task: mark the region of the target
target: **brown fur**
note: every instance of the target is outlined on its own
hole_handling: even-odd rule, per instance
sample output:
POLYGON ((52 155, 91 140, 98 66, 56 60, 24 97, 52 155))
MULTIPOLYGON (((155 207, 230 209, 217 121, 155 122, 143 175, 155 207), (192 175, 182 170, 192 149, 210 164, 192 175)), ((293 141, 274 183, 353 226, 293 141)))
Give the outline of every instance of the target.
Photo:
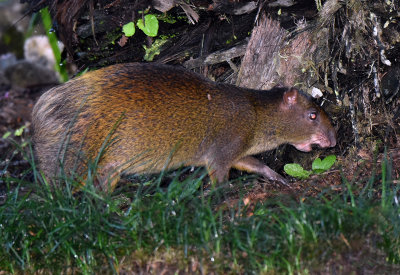
POLYGON ((295 89, 277 88, 267 91, 248 90, 230 85, 212 82, 196 74, 180 68, 163 65, 132 63, 115 65, 91 72, 48 91, 42 96, 34 107, 32 120, 34 133, 33 138, 36 153, 40 167, 47 177, 53 178, 58 175, 61 162, 67 175, 77 174, 84 177, 87 161, 95 159, 107 139, 108 143, 99 161, 98 180, 104 189, 109 179, 113 188, 121 173, 131 174, 156 172, 181 166, 206 166, 212 178, 218 182, 226 179, 231 167, 259 173, 269 178, 284 182, 283 178, 250 156, 274 148, 283 143, 289 143, 307 152, 309 144, 314 143, 323 147, 334 146, 336 142, 335 133, 326 114, 303 94, 295 89), (309 120, 309 112, 317 112, 317 120, 309 120))

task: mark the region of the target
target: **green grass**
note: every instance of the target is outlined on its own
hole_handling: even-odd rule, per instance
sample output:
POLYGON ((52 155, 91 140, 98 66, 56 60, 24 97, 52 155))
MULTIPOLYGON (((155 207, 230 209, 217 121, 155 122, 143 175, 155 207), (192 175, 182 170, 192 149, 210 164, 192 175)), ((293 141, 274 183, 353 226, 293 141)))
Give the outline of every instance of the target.
MULTIPOLYGON (((36 169, 29 150, 25 150, 30 163, 33 182, 22 177, 17 179, 2 175, 0 182, 7 191, 7 199, 0 207, 0 271, 19 273, 74 273, 91 274, 100 272, 117 273, 123 270, 143 271, 151 265, 155 274, 158 264, 172 272, 198 272, 275 274, 280 273, 300 273, 305 274, 323 270, 324 266, 341 255, 351 254, 355 250, 363 250, 365 262, 381 257, 380 265, 400 264, 400 223, 399 188, 390 177, 390 162, 384 161, 383 176, 369 178, 361 190, 356 183, 343 181, 342 192, 327 190, 315 198, 309 197, 299 201, 283 195, 268 199, 249 208, 239 199, 235 204, 228 207, 225 203, 229 197, 231 187, 228 183, 202 192, 205 173, 200 168, 182 180, 179 172, 167 175, 167 180, 163 180, 162 176, 155 176, 149 180, 133 178, 131 185, 119 188, 112 194, 100 194, 89 182, 79 193, 73 194, 75 183, 67 179, 58 187, 54 188, 47 183, 36 169), (21 192, 28 187, 31 192, 21 192)), ((246 184, 239 179, 230 183, 240 187, 246 184)))

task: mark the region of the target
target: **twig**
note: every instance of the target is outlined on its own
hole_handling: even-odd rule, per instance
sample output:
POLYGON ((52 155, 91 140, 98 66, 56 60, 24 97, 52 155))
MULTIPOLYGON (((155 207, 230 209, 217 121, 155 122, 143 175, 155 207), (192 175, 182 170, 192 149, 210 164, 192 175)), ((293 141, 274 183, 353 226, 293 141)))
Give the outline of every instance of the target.
POLYGON ((227 50, 214 52, 206 56, 198 57, 200 58, 192 59, 187 61, 183 64, 186 68, 191 69, 203 66, 204 65, 210 65, 219 63, 223 62, 227 62, 234 58, 244 55, 246 50, 247 44, 247 39, 246 41, 231 48, 227 50))

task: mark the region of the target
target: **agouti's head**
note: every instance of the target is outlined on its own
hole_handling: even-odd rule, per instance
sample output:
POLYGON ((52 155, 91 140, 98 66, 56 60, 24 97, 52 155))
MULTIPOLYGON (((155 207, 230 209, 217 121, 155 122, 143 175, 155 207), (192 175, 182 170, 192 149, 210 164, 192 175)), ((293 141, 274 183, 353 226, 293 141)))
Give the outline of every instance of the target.
POLYGON ((280 107, 282 114, 282 133, 286 133, 286 142, 295 146, 298 150, 306 152, 311 151, 311 145, 314 144, 318 145, 323 148, 330 147, 334 147, 336 144, 336 133, 327 115, 320 107, 313 103, 309 97, 295 88, 291 88, 284 93, 280 107))

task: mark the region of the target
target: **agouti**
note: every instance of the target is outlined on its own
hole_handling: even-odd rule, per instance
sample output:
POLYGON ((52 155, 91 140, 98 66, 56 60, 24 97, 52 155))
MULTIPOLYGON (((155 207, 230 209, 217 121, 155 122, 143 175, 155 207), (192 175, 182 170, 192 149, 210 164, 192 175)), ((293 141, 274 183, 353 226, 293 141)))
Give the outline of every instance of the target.
POLYGON ((52 89, 43 94, 33 109, 32 123, 34 148, 39 164, 46 177, 53 179, 60 174, 61 169, 68 175, 85 181, 89 161, 98 162, 96 180, 102 190, 112 190, 122 174, 153 173, 182 166, 206 166, 212 181, 219 182, 226 180, 231 168, 257 173, 267 178, 285 183, 285 179, 251 155, 272 149, 283 143, 291 144, 301 151, 310 151, 312 143, 324 147, 331 147, 336 145, 336 134, 326 113, 311 101, 308 96, 294 88, 275 88, 266 91, 252 90, 221 83, 215 83, 197 74, 178 67, 156 64, 131 63, 114 65, 91 72, 52 89))

